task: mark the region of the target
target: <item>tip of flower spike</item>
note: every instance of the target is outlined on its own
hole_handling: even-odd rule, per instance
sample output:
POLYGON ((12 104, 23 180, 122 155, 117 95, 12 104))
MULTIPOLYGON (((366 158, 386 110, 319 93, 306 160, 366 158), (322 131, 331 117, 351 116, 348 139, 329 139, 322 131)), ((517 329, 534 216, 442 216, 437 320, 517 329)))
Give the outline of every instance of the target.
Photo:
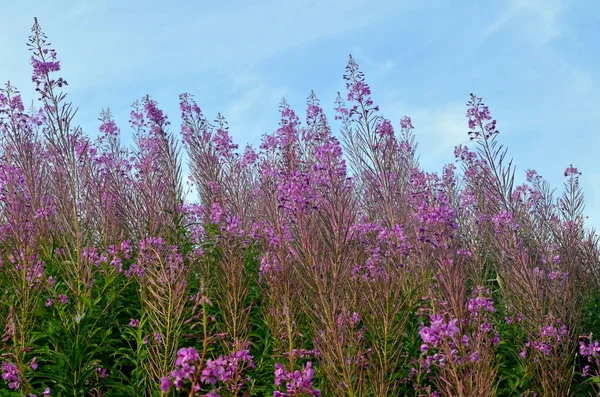
POLYGON ((572 164, 570 166, 565 169, 564 174, 565 177, 570 176, 574 176, 581 175, 581 172, 578 171, 578 168, 575 167, 574 168, 572 164))

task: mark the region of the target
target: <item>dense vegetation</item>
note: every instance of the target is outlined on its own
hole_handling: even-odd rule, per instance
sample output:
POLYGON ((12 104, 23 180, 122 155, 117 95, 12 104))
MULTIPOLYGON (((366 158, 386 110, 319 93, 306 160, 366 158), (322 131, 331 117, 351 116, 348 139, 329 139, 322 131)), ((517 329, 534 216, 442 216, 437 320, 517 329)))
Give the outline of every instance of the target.
POLYGON ((181 134, 172 133, 168 119, 149 96, 133 105, 130 121, 135 143, 130 149, 121 143, 119 129, 108 110, 101 112, 100 138, 92 140, 74 123, 75 109, 65 96, 67 81, 57 76, 61 65, 36 20, 30 38, 31 62, 39 106, 26 110, 18 90, 9 83, 0 92, 0 315, 2 328, 0 396, 153 396, 157 395, 250 396, 582 396, 600 393, 600 344, 593 336, 600 331, 599 238, 584 225, 583 198, 576 167, 566 167, 564 190, 559 196, 533 169, 526 172, 527 184, 515 185, 515 170, 486 104, 471 94, 465 114, 473 148, 455 147, 456 165, 448 164, 440 174, 425 172, 419 164, 411 119, 402 118, 398 133, 373 102, 368 84, 351 56, 345 72, 347 95, 337 97, 335 118, 342 131, 334 134, 314 93, 309 96, 304 124, 284 100, 279 128, 263 138, 260 148, 239 151, 221 114, 211 123, 188 94, 180 95, 181 134), (183 158, 187 159, 199 204, 186 203, 181 171, 183 158))

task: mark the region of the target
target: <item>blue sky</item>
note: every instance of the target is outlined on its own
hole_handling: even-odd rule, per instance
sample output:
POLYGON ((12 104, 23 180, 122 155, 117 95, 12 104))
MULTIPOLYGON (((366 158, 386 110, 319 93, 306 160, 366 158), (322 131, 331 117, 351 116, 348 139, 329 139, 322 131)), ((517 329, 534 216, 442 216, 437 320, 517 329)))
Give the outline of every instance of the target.
POLYGON ((600 37, 600 4, 595 0, 415 1, 325 0, 287 1, 190 1, 57 0, 31 1, 0 1, 0 81, 10 80, 29 100, 33 99, 28 50, 25 44, 35 15, 58 52, 71 99, 79 108, 78 121, 89 134, 96 134, 100 109, 111 107, 124 134, 129 135, 127 124, 130 103, 149 93, 169 115, 174 131, 179 129, 178 93, 191 92, 207 116, 214 118, 219 111, 227 118, 236 143, 258 143, 262 134, 277 129, 278 105, 283 96, 303 118, 306 98, 313 88, 332 119, 335 95, 344 89, 343 75, 349 52, 353 55, 371 84, 374 100, 396 127, 403 114, 413 117, 422 163, 427 171, 439 170, 444 163, 453 161, 453 146, 468 142, 465 114, 468 95, 472 92, 484 98, 498 122, 502 142, 508 146, 522 181, 527 168, 534 168, 560 190, 565 167, 572 163, 583 172, 581 180, 586 195, 589 224, 600 228, 600 133, 597 121, 600 115, 600 53, 597 42, 600 37))

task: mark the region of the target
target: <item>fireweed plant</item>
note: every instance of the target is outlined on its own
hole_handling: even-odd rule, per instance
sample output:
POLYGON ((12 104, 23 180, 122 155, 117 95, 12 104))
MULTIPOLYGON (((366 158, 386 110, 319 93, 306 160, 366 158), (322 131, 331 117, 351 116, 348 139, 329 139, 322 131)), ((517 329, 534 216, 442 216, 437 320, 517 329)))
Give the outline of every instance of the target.
POLYGON ((168 118, 149 95, 134 103, 130 115, 133 146, 123 145, 119 126, 108 109, 101 111, 98 139, 92 139, 75 122, 76 108, 68 101, 59 59, 36 20, 29 41, 33 82, 38 101, 26 109, 19 90, 8 82, 0 91, 0 363, 0 396, 371 396, 579 396, 600 394, 600 288, 598 235, 584 225, 584 199, 576 166, 566 166, 564 191, 558 195, 535 170, 527 170, 524 184, 516 185, 515 169, 486 103, 471 93, 466 108, 466 131, 473 145, 454 148, 456 163, 446 165, 440 173, 428 173, 419 165, 415 129, 409 116, 401 119, 398 127, 383 116, 357 63, 350 57, 344 76, 347 93, 338 95, 333 119, 327 118, 316 95, 311 91, 304 116, 282 100, 279 127, 264 136, 259 147, 239 149, 222 114, 211 120, 204 115, 191 94, 180 95, 181 130, 174 133, 168 118), (187 161, 198 202, 188 204, 181 173, 183 161, 187 161))

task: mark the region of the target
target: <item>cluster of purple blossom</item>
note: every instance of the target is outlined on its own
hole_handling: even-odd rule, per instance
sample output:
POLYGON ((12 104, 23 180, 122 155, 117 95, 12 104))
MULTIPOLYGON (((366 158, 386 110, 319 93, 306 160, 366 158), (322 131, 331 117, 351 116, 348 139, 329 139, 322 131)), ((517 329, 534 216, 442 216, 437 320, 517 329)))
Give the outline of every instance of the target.
MULTIPOLYGON (((596 340, 590 340, 590 342, 586 344, 583 340, 579 342, 579 354, 586 359, 587 362, 584 366, 582 370, 582 374, 584 377, 595 376, 600 377, 600 341, 596 340)), ((591 339, 591 336, 588 338, 591 339)))
POLYGON ((566 325, 562 324, 560 320, 556 319, 540 327, 539 333, 536 338, 532 338, 526 342, 524 348, 521 350, 520 355, 524 359, 528 357, 529 352, 539 353, 540 354, 534 354, 533 360, 539 360, 541 355, 543 357, 549 357, 553 355, 553 350, 560 346, 564 340, 569 338, 569 333, 566 325))
POLYGON ((19 390, 20 386, 21 379, 20 377, 21 375, 16 365, 12 363, 3 361, 1 369, 2 371, 2 378, 8 385, 9 389, 19 390))
POLYGON ((275 363, 275 385, 277 388, 281 387, 285 387, 285 392, 277 390, 274 393, 274 397, 293 397, 291 396, 307 397, 311 396, 320 397, 321 393, 319 389, 314 389, 312 383, 314 376, 314 370, 310 361, 305 363, 300 370, 296 370, 292 372, 288 372, 280 363, 275 363))
POLYGON ((197 350, 192 347, 178 349, 175 368, 169 375, 161 379, 161 390, 166 393, 173 387, 177 390, 188 390, 193 395, 216 397, 218 392, 223 388, 234 395, 240 392, 248 379, 242 373, 255 366, 253 359, 248 350, 239 350, 226 356, 220 356, 215 359, 209 359, 204 362, 197 350), (203 384, 214 387, 206 394, 201 394, 203 384), (222 385, 216 388, 217 384, 222 385))
MULTIPOLYGON (((1 366, 2 378, 6 383, 9 389, 16 391, 20 390, 21 386, 21 379, 22 375, 18 367, 14 363, 3 361, 1 366)), ((29 363, 29 367, 34 371, 38 368, 37 360, 38 359, 34 357, 29 363)), ((50 396, 52 391, 48 387, 43 390, 39 396, 40 397, 50 396)), ((36 394, 30 393, 28 397, 38 397, 36 394)))
MULTIPOLYGON (((454 318, 446 322, 442 316, 438 315, 432 315, 430 318, 430 326, 424 326, 420 329, 419 333, 424 343, 421 346, 421 351, 426 352, 432 347, 440 347, 443 341, 447 338, 452 341, 456 341, 460 331, 459 327, 457 326, 458 320, 454 318)), ((469 342, 466 338, 465 342, 469 342)))

